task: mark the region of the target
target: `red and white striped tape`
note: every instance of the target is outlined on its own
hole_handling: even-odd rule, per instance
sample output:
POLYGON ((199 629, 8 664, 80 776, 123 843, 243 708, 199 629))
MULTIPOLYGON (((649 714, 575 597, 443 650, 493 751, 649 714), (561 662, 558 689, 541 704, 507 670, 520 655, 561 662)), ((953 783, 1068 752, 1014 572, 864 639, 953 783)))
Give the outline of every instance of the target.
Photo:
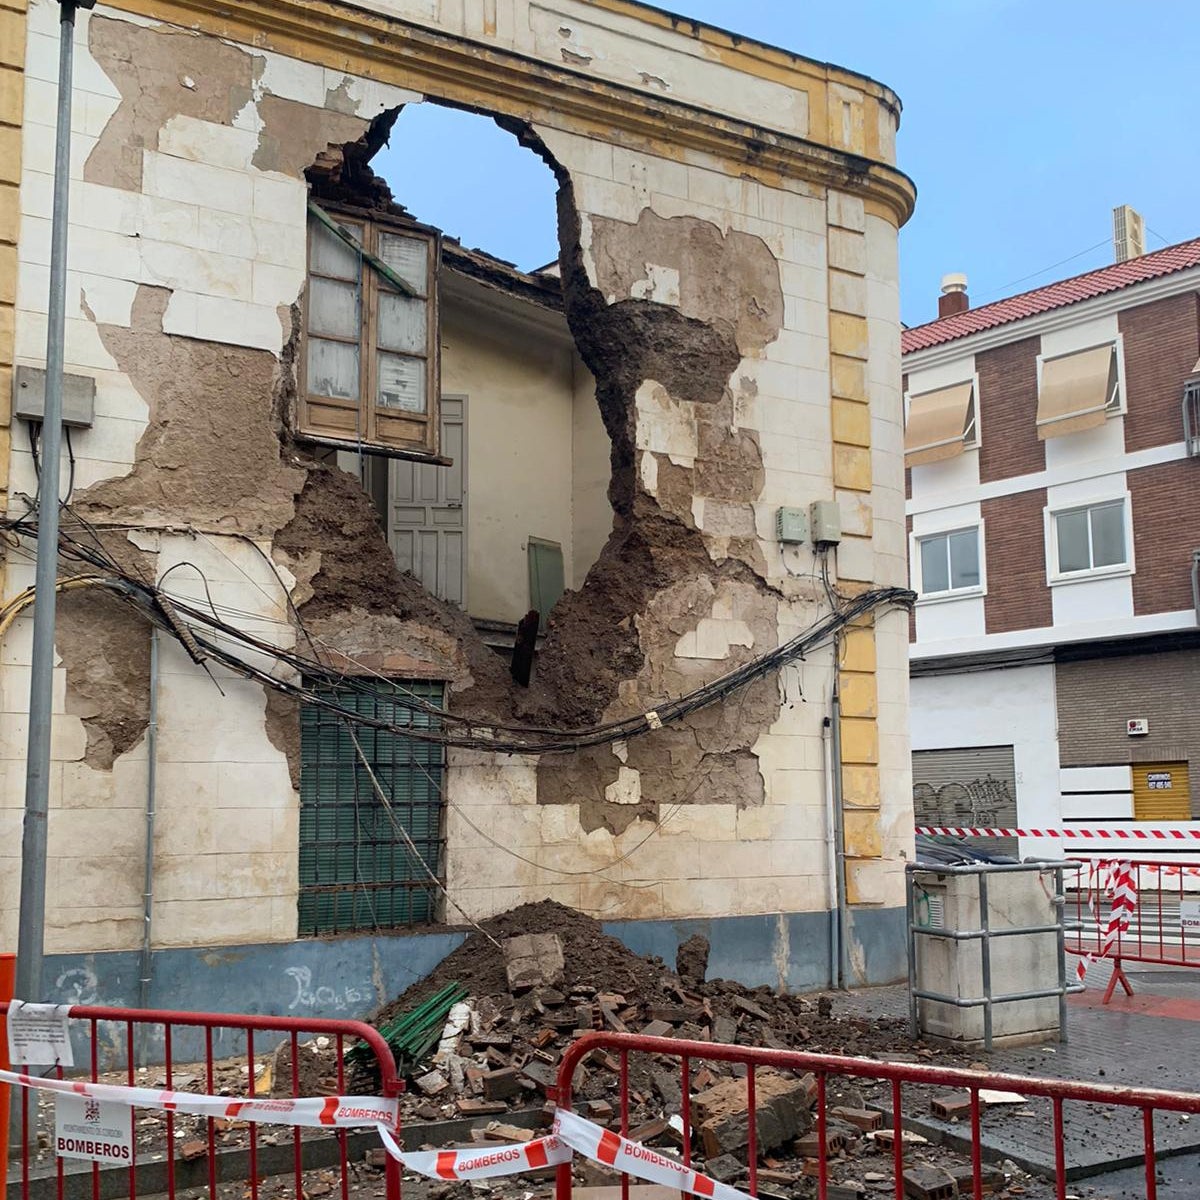
POLYGON ((929 836, 941 836, 985 838, 1015 837, 1061 839, 1082 839, 1158 841, 1200 840, 1200 828, 1178 829, 1113 829, 1097 828, 1045 829, 949 827, 917 827, 915 833, 929 836))
POLYGON ((0 1083, 59 1093, 89 1097, 103 1101, 184 1114, 258 1123, 282 1124, 314 1128, 346 1128, 387 1124, 394 1126, 398 1115, 397 1100, 378 1097, 348 1096, 266 1099, 225 1097, 168 1090, 40 1077, 0 1069, 0 1083))
POLYGON ((751 1200, 746 1193, 702 1174, 652 1149, 605 1129, 569 1111, 559 1110, 556 1115, 554 1129, 563 1142, 586 1157, 623 1173, 646 1181, 714 1200, 751 1200))
POLYGON ((462 1150, 405 1152, 388 1129, 380 1125, 378 1132, 387 1152, 407 1169, 431 1179, 446 1180, 480 1180, 511 1175, 561 1164, 572 1160, 572 1149, 555 1136, 539 1138, 523 1144, 506 1144, 462 1150))
POLYGON ((1099 920, 1096 902, 1101 887, 1110 900, 1110 916, 1098 952, 1082 954, 1077 969, 1077 977, 1082 983, 1090 965, 1097 960, 1108 956, 1122 933, 1128 930, 1131 919, 1137 908, 1137 893, 1133 865, 1128 862, 1115 861, 1103 864, 1089 864, 1089 906, 1094 916, 1099 920))
POLYGON ((207 1117, 296 1126, 338 1128, 374 1126, 388 1154, 413 1172, 438 1180, 479 1180, 523 1173, 569 1162, 575 1152, 634 1177, 714 1200, 752 1200, 746 1193, 703 1175, 652 1149, 607 1130, 571 1112, 558 1110, 552 1134, 526 1143, 453 1151, 404 1152, 394 1136, 398 1113, 397 1100, 377 1097, 343 1096, 319 1098, 267 1099, 239 1098, 42 1077, 0 1069, 0 1083, 78 1096, 143 1108, 207 1117))

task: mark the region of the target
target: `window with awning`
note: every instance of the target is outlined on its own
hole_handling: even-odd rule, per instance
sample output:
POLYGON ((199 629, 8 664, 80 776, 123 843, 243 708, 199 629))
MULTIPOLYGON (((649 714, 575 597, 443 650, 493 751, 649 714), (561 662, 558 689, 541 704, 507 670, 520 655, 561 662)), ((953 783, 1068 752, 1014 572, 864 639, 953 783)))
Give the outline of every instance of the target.
POLYGON ((1037 416, 1038 437, 1044 440, 1097 427, 1103 424, 1110 413, 1120 409, 1120 391, 1115 343, 1109 344, 1042 361, 1037 416))
POLYGON ((976 442, 976 427, 974 382, 968 382, 911 396, 905 438, 905 464, 909 467, 950 459, 962 453, 964 449, 976 442))

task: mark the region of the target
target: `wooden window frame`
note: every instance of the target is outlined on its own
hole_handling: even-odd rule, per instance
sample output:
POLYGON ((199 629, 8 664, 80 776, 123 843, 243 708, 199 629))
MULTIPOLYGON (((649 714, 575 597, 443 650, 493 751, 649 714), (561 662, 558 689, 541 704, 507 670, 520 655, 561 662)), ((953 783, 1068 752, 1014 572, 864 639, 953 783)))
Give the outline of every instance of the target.
POLYGON ((298 366, 297 436, 305 442, 353 452, 449 465, 440 453, 440 325, 438 275, 441 257, 441 233, 433 227, 360 209, 322 203, 321 210, 347 228, 370 255, 378 257, 382 234, 391 234, 423 240, 428 248, 425 288, 426 336, 423 354, 405 352, 402 356, 424 363, 425 410, 423 414, 379 405, 373 400, 378 394, 380 352, 378 323, 381 293, 395 291, 366 258, 360 258, 359 289, 359 336, 357 341, 331 333, 310 334, 310 280, 318 277, 345 284, 347 279, 315 271, 313 265, 314 232, 323 226, 319 218, 309 213, 306 235, 306 284, 302 304, 302 335, 298 366), (313 335, 323 340, 356 346, 359 357, 358 399, 310 394, 308 386, 308 346, 313 335), (312 415, 317 404, 328 410, 342 410, 353 419, 353 431, 340 436, 312 415), (385 434, 381 422, 390 427, 385 434))

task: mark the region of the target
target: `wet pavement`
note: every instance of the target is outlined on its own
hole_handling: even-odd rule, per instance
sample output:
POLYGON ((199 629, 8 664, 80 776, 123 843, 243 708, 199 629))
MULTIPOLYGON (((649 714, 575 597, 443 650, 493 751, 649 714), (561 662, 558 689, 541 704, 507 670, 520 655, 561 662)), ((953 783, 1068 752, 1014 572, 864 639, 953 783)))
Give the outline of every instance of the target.
MULTIPOLYGON (((999 1050, 977 1056, 995 1072, 1127 1087, 1145 1087, 1196 1094, 1200 1087, 1200 969, 1126 968, 1134 996, 1117 987, 1107 1005, 1102 1002, 1113 966, 1099 961, 1088 971, 1087 991, 1068 1000, 1068 1041, 999 1050)), ((1067 1102, 1064 1106, 1064 1151, 1070 1179, 1087 1182, 1090 1196, 1144 1197, 1144 1136, 1141 1110, 1067 1102)), ((1053 1170, 1054 1146, 1050 1101, 1043 1100, 984 1113, 982 1128, 986 1156, 993 1160, 1008 1158, 1039 1173, 1053 1170)), ((1200 1117, 1159 1112, 1153 1123, 1162 1197, 1200 1195, 1200 1117)), ((908 1014, 907 990, 903 987, 865 990, 835 998, 835 1003, 855 1012, 885 1016, 908 1014)), ((966 1147, 970 1133, 963 1123, 945 1123, 905 1105, 920 1132, 966 1147)))

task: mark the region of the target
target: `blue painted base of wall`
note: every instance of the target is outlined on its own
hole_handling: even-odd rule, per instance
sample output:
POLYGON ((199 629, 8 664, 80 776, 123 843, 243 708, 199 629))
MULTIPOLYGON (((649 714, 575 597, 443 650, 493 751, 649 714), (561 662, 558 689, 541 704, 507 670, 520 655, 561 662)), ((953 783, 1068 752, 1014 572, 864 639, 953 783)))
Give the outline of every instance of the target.
MULTIPOLYGON (((149 1008, 281 1016, 362 1019, 424 977, 465 940, 465 932, 416 932, 387 936, 359 936, 207 949, 167 949, 154 952, 149 1008)), ((830 987, 829 913, 790 914, 669 921, 608 922, 603 929, 637 953, 660 956, 672 969, 678 944, 698 932, 710 940, 709 978, 728 978, 749 986, 767 985, 796 993, 830 987)), ((58 1003, 139 1006, 140 954, 131 951, 83 955, 51 955, 45 960, 46 1000, 58 1003)), ((850 986, 889 984, 906 977, 904 909, 861 909, 851 913, 850 986)), ((218 1056, 239 1053, 242 1046, 232 1034, 213 1047, 218 1056)), ((202 1050, 185 1042, 174 1047, 177 1061, 201 1056, 202 1050)), ((147 1046, 147 1062, 161 1061, 161 1046, 147 1046)))

